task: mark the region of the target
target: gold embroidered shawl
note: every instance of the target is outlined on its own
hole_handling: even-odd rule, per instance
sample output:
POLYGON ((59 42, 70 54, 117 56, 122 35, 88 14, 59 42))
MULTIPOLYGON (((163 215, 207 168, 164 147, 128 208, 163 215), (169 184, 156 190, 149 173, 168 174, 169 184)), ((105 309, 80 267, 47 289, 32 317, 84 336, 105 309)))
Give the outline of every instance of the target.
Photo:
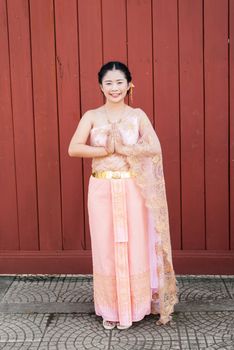
POLYGON ((136 182, 140 189, 145 200, 145 204, 150 212, 153 219, 153 225, 154 233, 157 237, 155 245, 155 250, 157 265, 158 288, 156 293, 154 293, 152 298, 151 313, 156 314, 160 314, 160 318, 155 324, 160 325, 165 324, 172 319, 171 313, 174 311, 174 306, 178 301, 178 293, 179 291, 173 267, 172 259, 170 235, 168 210, 164 177, 162 152, 160 142, 155 131, 152 126, 150 121, 145 119, 141 128, 142 134, 137 144, 129 147, 129 151, 127 154, 127 160, 130 166, 130 170, 136 173, 136 182))

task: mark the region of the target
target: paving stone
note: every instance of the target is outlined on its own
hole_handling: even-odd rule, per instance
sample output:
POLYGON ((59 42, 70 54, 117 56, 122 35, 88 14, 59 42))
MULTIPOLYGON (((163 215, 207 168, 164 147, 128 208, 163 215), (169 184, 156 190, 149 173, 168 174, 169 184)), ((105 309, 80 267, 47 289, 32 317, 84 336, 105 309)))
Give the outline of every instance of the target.
POLYGON ((0 276, 0 293, 3 297, 0 304, 0 309, 6 311, 0 315, 0 349, 65 350, 82 349, 96 350, 100 349, 125 350, 141 350, 145 349, 160 350, 234 350, 234 313, 232 305, 233 297, 234 276, 210 276, 178 275, 180 294, 180 304, 173 315, 173 320, 165 326, 156 326, 155 322, 158 316, 149 315, 139 322, 134 322, 132 327, 126 330, 115 329, 110 331, 104 329, 102 325, 102 318, 93 313, 87 313, 88 308, 80 309, 77 302, 81 301, 80 305, 89 305, 89 312, 93 294, 92 275, 82 275, 27 276, 17 276, 1 286, 2 278, 0 276), (16 314, 8 312, 22 312, 16 314), (44 306, 43 312, 40 306, 44 306))
POLYGON ((86 314, 94 313, 94 303, 65 303, 51 302, 49 303, 43 302, 41 303, 0 303, 0 312, 5 313, 12 314, 19 313, 17 314, 34 313, 41 313, 39 314, 48 313, 88 313, 86 314))
POLYGON ((77 349, 81 350, 86 349, 108 349, 108 345, 110 341, 109 349, 116 350, 168 349, 182 349, 186 350, 190 349, 194 350, 211 349, 233 350, 234 338, 233 325, 234 313, 224 312, 210 313, 203 313, 179 313, 170 324, 163 326, 156 326, 155 321, 158 317, 150 315, 146 316, 141 322, 134 322, 132 327, 126 330, 121 330, 115 329, 111 331, 104 330, 102 326, 102 318, 95 315, 51 315, 49 320, 48 325, 41 343, 38 349, 56 349, 60 350, 67 349, 77 349))
POLYGON ((102 325, 101 317, 94 315, 58 315, 53 315, 50 320, 50 323, 47 328, 42 342, 39 348, 40 350, 45 349, 51 349, 61 350, 68 349, 70 350, 77 349, 81 350, 86 349, 103 349, 101 350, 108 349, 108 345, 109 341, 110 331, 104 329, 102 325))
POLYGON ((225 312, 227 313, 216 313, 215 317, 213 317, 213 313, 179 313, 170 324, 159 327, 153 327, 154 323, 154 319, 153 316, 147 316, 140 322, 135 324, 129 329, 124 331, 120 331, 116 329, 112 331, 111 345, 111 349, 115 350, 156 349, 182 349, 186 350, 190 349, 194 350, 207 349, 223 349, 233 350, 234 338, 233 327, 234 313, 225 312), (221 318, 223 322, 219 322, 221 318))
POLYGON ((15 276, 0 276, 0 303, 3 297, 6 293, 7 291, 10 287, 15 278, 15 276))
POLYGON ((149 315, 139 322, 134 322, 131 328, 126 330, 122 330, 114 329, 112 332, 111 345, 110 349, 117 350, 126 350, 159 349, 180 349, 180 346, 176 323, 172 322, 168 325, 162 327, 155 324, 155 322, 158 318, 157 316, 149 315))
POLYGON ((188 349, 193 349, 192 345, 192 338, 194 345, 196 342, 196 349, 232 349, 234 342, 234 312, 222 311, 224 312, 191 312, 179 313, 176 321, 178 329, 180 339, 182 344, 186 341, 188 349))
MULTIPOLYGON (((179 290, 180 288, 179 299, 181 301, 205 301, 223 299, 230 299, 230 294, 227 289, 223 280, 220 275, 204 276, 195 276, 191 275, 189 276, 185 275, 177 276, 178 284, 179 290)), ((233 277, 231 280, 233 284, 233 277)))
POLYGON ((223 275, 225 276, 221 276, 222 279, 224 283, 228 293, 231 298, 234 299, 234 276, 226 275, 228 276, 223 275))
POLYGON ((0 349, 9 350, 38 350, 39 344, 40 343, 34 342, 35 343, 24 341, 26 342, 12 343, 8 343, 3 345, 3 347, 1 346, 1 342, 0 345, 0 349))
MULTIPOLYGON (((67 302, 71 303, 84 302, 93 302, 93 286, 92 275, 82 276, 78 275, 70 276, 61 276, 17 276, 16 277, 1 300, 2 303, 20 303, 49 302, 67 302)), ((178 275, 177 278, 179 285, 180 294, 179 297, 180 302, 204 301, 234 298, 234 278, 231 276, 225 279, 225 277, 217 275, 205 276, 183 275, 178 275)))
POLYGON ((0 349, 7 349, 5 348, 14 349, 20 349, 37 348, 41 340, 47 324, 47 320, 49 315, 32 314, 24 315, 17 315, 0 314, 0 349))
POLYGON ((92 279, 88 275, 86 278, 77 276, 75 277, 69 276, 60 277, 62 276, 32 276, 27 278, 27 276, 21 277, 22 276, 17 276, 3 297, 0 303, 20 303, 51 302, 68 302, 72 303, 79 302, 89 302, 93 301, 93 296, 92 289, 93 283, 92 279))

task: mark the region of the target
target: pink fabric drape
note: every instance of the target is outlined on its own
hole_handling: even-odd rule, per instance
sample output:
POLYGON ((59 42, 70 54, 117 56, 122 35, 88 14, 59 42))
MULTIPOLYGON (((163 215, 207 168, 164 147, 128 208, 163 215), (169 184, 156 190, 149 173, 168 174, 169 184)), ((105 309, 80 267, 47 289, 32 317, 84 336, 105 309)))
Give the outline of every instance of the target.
POLYGON ((91 176, 89 181, 88 202, 89 221, 90 227, 92 247, 94 288, 94 302, 96 314, 101 316, 105 319, 111 321, 118 321, 124 325, 131 325, 133 321, 138 321, 151 312, 151 304, 152 294, 151 285, 153 276, 154 286, 157 285, 157 276, 152 274, 151 265, 155 269, 154 262, 150 260, 152 256, 150 239, 148 233, 148 211, 145 206, 143 198, 133 178, 125 179, 98 179, 91 176))

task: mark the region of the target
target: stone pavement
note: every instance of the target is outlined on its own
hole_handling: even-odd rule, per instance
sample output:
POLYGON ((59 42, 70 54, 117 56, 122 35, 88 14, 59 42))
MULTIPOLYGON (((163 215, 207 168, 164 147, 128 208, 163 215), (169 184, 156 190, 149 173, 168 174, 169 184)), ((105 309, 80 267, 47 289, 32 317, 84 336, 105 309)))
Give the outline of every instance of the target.
POLYGON ((134 350, 153 349, 157 350, 182 349, 187 350, 210 349, 234 350, 234 276, 215 275, 211 276, 177 275, 180 291, 179 302, 176 306, 172 322, 164 326, 156 326, 155 322, 159 317, 155 315, 149 315, 139 322, 134 322, 132 327, 127 330, 105 330, 102 326, 102 318, 94 313, 93 302, 92 275, 35 275, 18 275, 14 276, 0 276, 0 349, 25 350, 76 350, 90 349, 134 350))

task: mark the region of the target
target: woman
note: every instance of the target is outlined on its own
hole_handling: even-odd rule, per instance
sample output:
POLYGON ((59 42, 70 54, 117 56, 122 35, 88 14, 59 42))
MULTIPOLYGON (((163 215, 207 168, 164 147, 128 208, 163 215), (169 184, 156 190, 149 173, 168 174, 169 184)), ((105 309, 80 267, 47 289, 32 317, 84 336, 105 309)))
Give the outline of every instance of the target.
POLYGON ((119 330, 129 328, 133 322, 139 321, 149 314, 160 314, 160 318, 155 324, 165 324, 172 319, 170 314, 174 311, 174 306, 178 301, 177 295, 178 289, 172 263, 167 204, 163 171, 161 146, 158 138, 145 112, 139 108, 133 108, 124 103, 125 96, 132 92, 132 79, 128 67, 121 62, 111 61, 102 66, 98 74, 99 85, 105 97, 105 104, 97 108, 84 113, 71 140, 68 151, 70 156, 92 158, 92 174, 89 179, 88 200, 88 209, 93 261, 94 301, 96 315, 102 316, 104 329, 113 329, 116 325, 119 330), (85 144, 90 134, 90 145, 85 144))

